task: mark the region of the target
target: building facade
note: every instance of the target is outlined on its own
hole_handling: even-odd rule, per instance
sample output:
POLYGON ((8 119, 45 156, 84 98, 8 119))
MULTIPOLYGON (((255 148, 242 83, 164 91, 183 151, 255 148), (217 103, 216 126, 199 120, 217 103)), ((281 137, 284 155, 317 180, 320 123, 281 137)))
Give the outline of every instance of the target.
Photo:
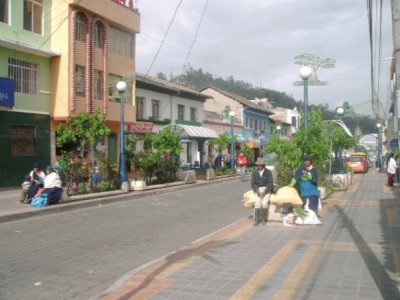
MULTIPOLYGON (((61 54, 53 58, 51 63, 52 79, 52 104, 51 111, 52 121, 51 126, 52 144, 55 144, 55 131, 59 122, 65 122, 68 117, 73 117, 81 112, 92 113, 99 109, 105 116, 112 133, 106 140, 100 141, 106 150, 109 159, 117 162, 120 133, 120 99, 115 87, 117 82, 123 79, 128 82, 128 88, 124 95, 124 119, 127 124, 135 121, 134 97, 135 55, 135 39, 140 30, 140 16, 138 12, 133 6, 133 1, 101 0, 94 1, 64 0, 52 0, 52 26, 57 29, 53 34, 51 41, 52 49, 61 54)), ((52 161, 56 160, 56 152, 53 148, 52 155, 52 161)))
MULTIPOLYGON (((181 164, 186 165, 202 167, 207 160, 208 155, 207 148, 207 142, 210 138, 214 138, 218 137, 217 133, 203 126, 204 116, 204 103, 208 96, 192 89, 163 80, 142 75, 137 75, 136 80, 136 113, 137 125, 134 126, 135 130, 131 130, 132 133, 139 135, 146 133, 141 130, 144 128, 148 128, 147 132, 158 132, 166 126, 170 126, 181 133, 182 152, 181 155, 181 164), (150 126, 145 124, 152 124, 150 126)), ((138 144, 140 149, 140 141, 138 144)))
POLYGON ((50 0, 2 0, 0 4, 0 81, 9 83, 0 84, 0 145, 0 187, 20 186, 23 176, 30 172, 33 162, 40 162, 44 168, 50 162, 50 126, 51 104, 51 59, 60 55, 52 50, 51 43, 52 21, 54 17, 51 7, 52 3, 50 0), (1 100, 11 99, 15 100, 11 104, 1 100), (16 87, 11 92, 10 85, 16 87))

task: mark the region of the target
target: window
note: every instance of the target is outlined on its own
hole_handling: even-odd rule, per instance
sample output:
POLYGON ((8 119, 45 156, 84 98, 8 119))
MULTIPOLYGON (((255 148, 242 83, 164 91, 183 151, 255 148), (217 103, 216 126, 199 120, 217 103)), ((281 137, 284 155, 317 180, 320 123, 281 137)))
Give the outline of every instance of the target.
POLYGON ((39 90, 39 65, 29 62, 19 60, 10 58, 8 60, 8 77, 15 80, 16 88, 16 92, 22 93, 26 94, 37 95, 39 90))
POLYGON ((253 121, 254 120, 250 119, 249 128, 253 128, 253 121))
POLYGON ((8 5, 9 0, 0 0, 0 22, 7 23, 8 23, 8 18, 9 12, 8 5))
POLYGON ((82 13, 77 13, 75 21, 75 40, 83 42, 85 42, 86 38, 86 27, 87 21, 85 15, 82 13))
POLYGON ((75 65, 75 91, 77 96, 79 96, 84 97, 85 95, 85 66, 75 65))
POLYGON ((197 109, 193 107, 191 107, 190 110, 190 121, 195 121, 193 122, 197 121, 197 109))
POLYGON ((292 127, 297 127, 297 119, 294 115, 292 118, 292 122, 290 123, 292 123, 292 127))
POLYGON ((144 97, 138 97, 137 95, 136 100, 136 119, 139 120, 143 120, 145 118, 144 113, 144 97))
POLYGON ((185 109, 184 105, 178 105, 177 108, 178 109, 177 118, 179 120, 184 120, 184 109, 185 109))
POLYGON ((42 0, 24 0, 24 15, 23 26, 25 30, 31 31, 40 34, 42 34, 42 0))
POLYGON ((246 116, 245 123, 245 127, 248 128, 249 126, 249 121, 247 117, 246 116))
POLYGON ((35 126, 11 126, 11 153, 13 157, 20 156, 33 156, 36 154, 35 133, 35 126))
POLYGON ((114 27, 110 27, 109 32, 109 46, 111 51, 125 56, 133 58, 134 56, 134 34, 118 29, 114 27))
POLYGON ((258 129, 258 120, 254 120, 254 130, 257 131, 258 129))
POLYGON ((160 120, 160 102, 161 101, 157 100, 152 99, 152 116, 154 120, 160 120))
POLYGON ((104 32, 104 28, 103 24, 99 21, 97 21, 95 25, 95 46, 99 48, 103 48, 104 32))
POLYGON ((94 85, 95 93, 94 97, 97 99, 102 99, 103 97, 103 72, 99 70, 95 70, 94 77, 94 85))

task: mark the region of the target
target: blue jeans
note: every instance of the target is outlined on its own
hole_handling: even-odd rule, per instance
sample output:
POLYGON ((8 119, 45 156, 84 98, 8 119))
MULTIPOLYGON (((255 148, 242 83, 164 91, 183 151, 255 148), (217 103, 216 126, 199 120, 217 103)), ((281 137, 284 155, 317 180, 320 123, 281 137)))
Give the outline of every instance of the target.
POLYGON ((246 167, 240 167, 240 173, 242 181, 246 180, 245 179, 246 173, 246 167))

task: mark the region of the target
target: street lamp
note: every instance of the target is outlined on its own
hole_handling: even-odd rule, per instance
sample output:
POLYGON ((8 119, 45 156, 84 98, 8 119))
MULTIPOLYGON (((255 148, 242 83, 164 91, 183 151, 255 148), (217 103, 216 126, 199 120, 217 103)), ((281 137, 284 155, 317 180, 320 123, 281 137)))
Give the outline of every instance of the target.
POLYGON ((124 94, 127 88, 127 84, 123 81, 119 81, 116 85, 120 98, 120 145, 119 168, 119 178, 121 186, 121 190, 125 191, 125 192, 129 191, 129 190, 126 165, 125 148, 125 143, 124 120, 124 94))
MULTIPOLYGON (((343 152, 342 148, 338 145, 336 149, 335 159, 336 159, 339 173, 344 173, 343 164, 343 152)), ((344 114, 344 110, 343 107, 339 107, 335 109, 336 113, 336 117, 341 121, 344 114)))
MULTIPOLYGON (((235 115, 235 113, 232 109, 229 113, 229 117, 231 122, 231 136, 233 140, 234 134, 233 127, 235 115)), ((234 147, 234 141, 232 141, 231 144, 231 168, 234 169, 235 165, 234 147)))
POLYGON ((304 66, 300 68, 299 73, 300 76, 303 81, 304 87, 304 102, 305 122, 305 128, 308 128, 308 81, 310 77, 311 77, 313 73, 313 69, 311 67, 307 66, 304 66))
POLYGON ((382 165, 382 131, 381 133, 382 124, 378 123, 377 122, 376 126, 378 130, 378 149, 377 162, 377 166, 378 172, 381 169, 382 165))

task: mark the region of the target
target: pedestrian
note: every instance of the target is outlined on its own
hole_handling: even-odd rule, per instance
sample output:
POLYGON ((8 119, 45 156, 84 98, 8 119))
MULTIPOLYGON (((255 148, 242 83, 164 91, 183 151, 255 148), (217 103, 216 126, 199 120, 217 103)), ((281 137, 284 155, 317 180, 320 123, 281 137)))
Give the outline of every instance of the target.
POLYGON ((316 213, 317 213, 318 209, 319 199, 320 193, 318 189, 318 175, 317 170, 313 167, 312 163, 313 159, 311 155, 304 155, 303 160, 303 165, 296 170, 293 178, 290 185, 293 187, 298 181, 300 184, 300 195, 302 199, 303 203, 303 209, 308 201, 308 207, 316 213))
POLYGON ((219 152, 216 158, 215 159, 214 163, 214 167, 217 169, 225 167, 224 166, 224 156, 219 152))
POLYGON ((394 158, 394 153, 390 153, 389 156, 389 160, 387 170, 387 186, 392 187, 393 187, 395 174, 398 167, 396 160, 394 158))
POLYGON ((31 186, 30 185, 28 192, 27 201, 29 204, 34 196, 35 196, 39 189, 44 183, 45 177, 46 177, 45 173, 41 170, 41 165, 37 162, 35 162, 32 167, 33 168, 29 175, 30 176, 32 181, 31 186))
POLYGON ((265 224, 268 218, 268 213, 270 194, 273 190, 273 177, 271 171, 265 168, 265 163, 263 158, 258 158, 255 164, 257 169, 253 172, 251 180, 251 186, 256 195, 255 207, 254 226, 258 225, 262 222, 265 224))
POLYGON ((44 187, 43 194, 45 193, 47 194, 48 204, 54 204, 59 202, 62 196, 63 189, 62 188, 62 183, 60 177, 57 173, 52 166, 47 166, 46 171, 47 175, 44 182, 44 187))
POLYGON ((244 181, 245 181, 246 171, 246 167, 248 163, 248 161, 246 157, 244 155, 241 151, 237 159, 236 163, 239 168, 240 168, 241 180, 244 181))

